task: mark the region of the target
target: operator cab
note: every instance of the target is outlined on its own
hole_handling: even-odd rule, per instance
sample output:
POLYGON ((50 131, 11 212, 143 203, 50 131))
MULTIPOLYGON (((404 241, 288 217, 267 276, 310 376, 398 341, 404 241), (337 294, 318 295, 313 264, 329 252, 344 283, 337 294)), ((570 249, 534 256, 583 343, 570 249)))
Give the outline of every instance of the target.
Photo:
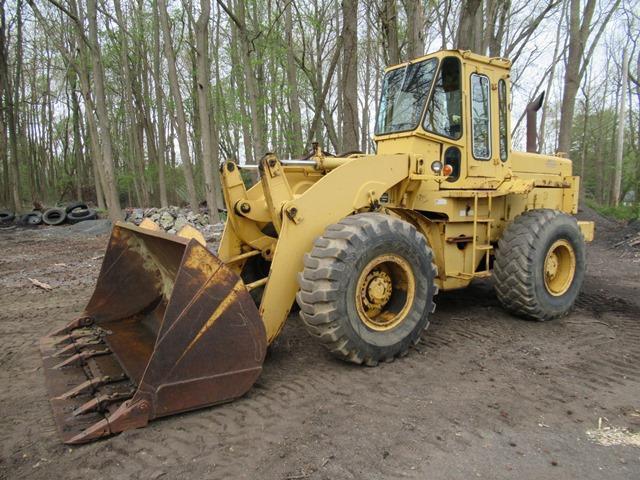
POLYGON ((442 51, 387 69, 383 82, 376 124, 375 137, 379 154, 409 153, 423 155, 427 165, 437 160, 451 167, 452 171, 443 187, 456 188, 458 180, 475 177, 479 186, 488 180, 502 180, 508 172, 510 145, 508 86, 510 61, 500 58, 491 58, 456 50, 452 51, 442 51))

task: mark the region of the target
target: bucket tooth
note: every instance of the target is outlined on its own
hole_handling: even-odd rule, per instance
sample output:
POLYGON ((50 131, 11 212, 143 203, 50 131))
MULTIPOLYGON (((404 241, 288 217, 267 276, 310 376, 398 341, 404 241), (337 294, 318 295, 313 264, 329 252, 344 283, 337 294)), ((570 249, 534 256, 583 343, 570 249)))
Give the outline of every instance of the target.
POLYGON ((80 384, 57 397, 56 398, 61 400, 73 398, 83 393, 88 390, 92 390, 104 385, 111 383, 120 381, 126 379, 126 377, 124 374, 118 377, 114 378, 108 376, 104 376, 90 379, 80 384))
POLYGON ((82 316, 75 319, 63 327, 49 334, 49 336, 58 336, 70 333, 74 330, 81 328, 86 327, 93 325, 94 321, 93 317, 87 316, 82 316))
POLYGON ((80 352, 68 358, 62 362, 52 367, 54 369, 60 369, 67 366, 80 362, 81 363, 85 361, 90 358, 101 355, 109 354, 112 352, 107 348, 100 350, 89 350, 82 352, 80 352))
POLYGON ((58 357, 65 356, 71 353, 77 352, 81 349, 86 347, 100 345, 103 343, 97 339, 93 341, 83 342, 74 342, 64 347, 53 354, 53 356, 58 357))
POLYGON ((95 333, 91 331, 87 330, 85 331, 75 331, 59 337, 55 339, 54 346, 57 346, 71 342, 73 342, 80 339, 85 338, 97 337, 95 333))
POLYGON ((122 392, 116 392, 108 394, 102 394, 97 396, 86 402, 72 412, 74 416, 82 415, 90 412, 103 410, 108 404, 129 399, 136 393, 132 390, 122 392))
POLYGON ((124 402, 111 414, 94 424, 86 428, 80 432, 65 438, 65 443, 72 444, 80 444, 89 442, 109 435, 128 430, 137 428, 141 428, 147 425, 150 418, 150 401, 137 395, 131 399, 124 402))

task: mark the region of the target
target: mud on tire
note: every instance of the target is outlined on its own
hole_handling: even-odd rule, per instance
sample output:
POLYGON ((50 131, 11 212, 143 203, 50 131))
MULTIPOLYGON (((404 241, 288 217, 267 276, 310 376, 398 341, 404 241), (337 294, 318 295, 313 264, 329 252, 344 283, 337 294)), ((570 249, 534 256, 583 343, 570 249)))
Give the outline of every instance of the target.
POLYGON ((550 320, 567 314, 573 306, 583 282, 585 271, 585 240, 574 217, 559 211, 547 209, 539 209, 525 212, 514 220, 506 229, 498 244, 493 272, 496 294, 505 309, 521 317, 536 320, 550 320), (567 278, 565 287, 554 292, 548 284, 546 261, 554 245, 565 245, 565 249, 573 251, 573 275, 567 278))
POLYGON ((297 295, 301 318, 307 330, 315 337, 336 357, 355 363, 373 366, 382 361, 390 361, 407 353, 410 346, 418 341, 421 333, 429 325, 429 315, 434 309, 433 297, 438 292, 435 284, 436 268, 433 262, 433 254, 424 237, 410 224, 392 216, 375 213, 365 213, 348 217, 335 224, 329 226, 315 242, 312 251, 304 256, 304 271, 299 276, 300 289, 297 295), (392 291, 385 307, 396 302, 393 295, 398 295, 404 307, 400 307, 399 322, 382 329, 371 328, 362 318, 358 305, 361 280, 367 268, 379 258, 388 258, 392 256, 409 267, 408 278, 412 278, 414 287, 410 296, 408 286, 404 298, 401 288, 392 291))

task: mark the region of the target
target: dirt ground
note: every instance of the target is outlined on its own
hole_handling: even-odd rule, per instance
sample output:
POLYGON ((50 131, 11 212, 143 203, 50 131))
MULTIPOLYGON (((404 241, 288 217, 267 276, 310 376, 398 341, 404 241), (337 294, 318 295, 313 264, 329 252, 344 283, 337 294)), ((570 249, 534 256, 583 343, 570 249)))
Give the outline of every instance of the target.
POLYGON ((188 478, 293 479, 468 479, 472 478, 571 479, 639 479, 640 471, 640 256, 613 247, 619 227, 598 217, 598 240, 588 248, 588 278, 572 315, 549 323, 528 322, 511 317, 500 308, 489 281, 475 283, 467 290, 439 295, 431 327, 424 333, 420 344, 407 357, 375 368, 356 367, 335 360, 304 331, 297 317, 291 317, 281 337, 270 349, 262 376, 249 394, 234 403, 158 420, 147 427, 81 447, 67 447, 59 441, 46 397, 38 348, 38 338, 71 319, 88 301, 108 237, 74 237, 63 227, 0 232, 0 478, 23 479, 79 478, 158 479, 188 478), (29 277, 50 284, 54 290, 45 291, 32 286, 29 277))

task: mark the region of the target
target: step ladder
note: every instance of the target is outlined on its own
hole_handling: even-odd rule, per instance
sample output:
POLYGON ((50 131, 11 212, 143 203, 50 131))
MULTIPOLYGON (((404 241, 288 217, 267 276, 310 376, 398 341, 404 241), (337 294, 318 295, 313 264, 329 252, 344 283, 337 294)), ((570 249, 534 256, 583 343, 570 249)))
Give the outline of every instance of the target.
MULTIPOLYGON (((461 275, 464 278, 481 278, 490 276, 491 272, 489 267, 490 263, 490 256, 494 248, 490 243, 478 244, 478 233, 479 228, 485 228, 485 237, 489 243, 491 236, 491 226, 495 219, 487 217, 479 217, 478 212, 478 194, 474 193, 473 216, 472 242, 471 246, 472 252, 472 272, 462 272, 461 275), (485 269, 480 271, 475 270, 479 254, 485 256, 485 269)), ((487 196, 488 200, 487 209, 488 214, 491 215, 492 205, 492 195, 487 196)))

